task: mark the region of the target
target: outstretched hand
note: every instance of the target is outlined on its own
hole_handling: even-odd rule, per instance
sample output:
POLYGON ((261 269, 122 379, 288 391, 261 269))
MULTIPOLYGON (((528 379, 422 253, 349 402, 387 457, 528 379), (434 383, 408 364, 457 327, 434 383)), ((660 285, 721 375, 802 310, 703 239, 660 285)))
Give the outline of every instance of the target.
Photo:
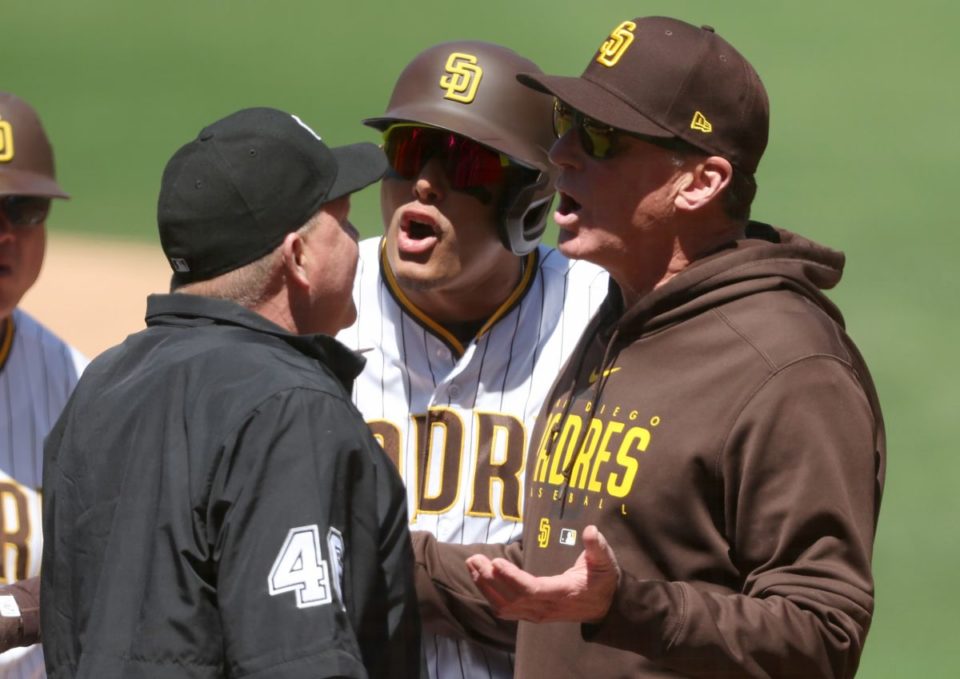
POLYGON ((594 622, 604 617, 612 604, 614 594, 619 584, 620 570, 613 551, 604 537, 594 525, 584 529, 582 536, 584 549, 573 566, 560 575, 535 577, 506 560, 499 558, 492 560, 476 553, 465 561, 473 580, 500 618, 536 622, 594 622))

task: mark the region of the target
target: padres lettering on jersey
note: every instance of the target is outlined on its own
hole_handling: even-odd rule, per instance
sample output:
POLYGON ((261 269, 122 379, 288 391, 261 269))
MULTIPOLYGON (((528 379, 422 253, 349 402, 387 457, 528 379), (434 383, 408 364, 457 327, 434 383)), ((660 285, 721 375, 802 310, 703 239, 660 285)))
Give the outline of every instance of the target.
MULTIPOLYGON (((445 542, 508 542, 520 537, 528 436, 555 376, 607 291, 607 276, 601 269, 585 262, 571 262, 552 249, 541 246, 526 259, 525 275, 517 289, 466 347, 408 302, 384 272, 379 239, 363 240, 354 295, 359 320, 337 337, 350 347, 363 350, 368 363, 355 384, 354 400, 384 448, 399 468, 406 484, 411 528, 429 531, 445 542)), ((424 643, 431 676, 454 679, 461 677, 513 677, 512 657, 469 643, 435 636, 424 643)))
MULTIPOLYGON (((42 538, 41 510, 42 448, 44 439, 58 417, 86 363, 85 359, 22 310, 15 310, 6 323, 0 322, 0 549, 0 580, 5 583, 39 574, 41 560, 42 538)), ((43 656, 39 645, 26 649, 14 649, 0 655, 0 676, 9 679, 25 679, 43 676, 43 656)))
POLYGON ((5 583, 23 579, 36 574, 40 555, 33 552, 39 547, 41 526, 39 513, 40 495, 38 490, 25 487, 4 472, 0 470, 0 548, 2 552, 0 563, 0 578, 5 583))
MULTIPOLYGON (((509 414, 476 412, 476 440, 468 443, 475 449, 465 450, 464 426, 455 410, 434 407, 428 413, 412 416, 416 444, 411 452, 417 457, 411 466, 419 475, 414 479, 405 479, 405 483, 416 490, 411 507, 411 517, 415 523, 420 513, 442 514, 451 510, 457 502, 461 489, 469 493, 465 513, 470 516, 497 517, 510 521, 519 521, 521 514, 521 489, 526 435, 523 423, 509 414), (473 459, 478 462, 471 471, 463 468, 464 459, 473 459), (499 486, 499 502, 494 506, 494 494, 499 486), (461 479, 467 474, 472 481, 462 485, 461 479)), ((367 423, 390 458, 400 468, 406 468, 401 464, 402 436, 399 424, 382 420, 374 420, 367 423)))

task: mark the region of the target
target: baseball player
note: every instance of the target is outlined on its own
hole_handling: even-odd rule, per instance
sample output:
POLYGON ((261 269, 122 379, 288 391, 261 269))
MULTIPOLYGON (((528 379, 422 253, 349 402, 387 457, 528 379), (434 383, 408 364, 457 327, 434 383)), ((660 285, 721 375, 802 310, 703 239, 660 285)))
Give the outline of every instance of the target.
MULTIPOLYGON (((509 542, 521 535, 522 485, 529 430, 553 379, 607 290, 607 276, 601 269, 585 262, 571 262, 552 249, 539 244, 555 190, 546 152, 552 141, 552 100, 518 84, 515 73, 540 69, 505 47, 479 42, 449 42, 424 50, 401 72, 384 115, 363 122, 382 131, 390 168, 380 187, 385 235, 362 242, 354 295, 359 320, 338 337, 367 357, 366 368, 354 385, 354 400, 405 480, 411 527, 452 543, 509 542)), ((429 675, 443 679, 513 677, 513 654, 446 637, 424 635, 429 675)))
MULTIPOLYGON (((52 198, 68 198, 55 179, 53 152, 36 112, 27 102, 10 93, 0 93, 0 542, 0 582, 7 584, 39 574, 42 538, 40 513, 43 441, 61 411, 87 360, 16 305, 37 279, 43 260, 46 240, 45 225, 52 198)), ((6 679, 25 679, 44 676, 42 649, 37 645, 26 648, 15 648, 0 655, 0 675, 6 679)), ((13 596, 0 596, 0 617, 4 622, 18 620, 22 614, 13 596)))

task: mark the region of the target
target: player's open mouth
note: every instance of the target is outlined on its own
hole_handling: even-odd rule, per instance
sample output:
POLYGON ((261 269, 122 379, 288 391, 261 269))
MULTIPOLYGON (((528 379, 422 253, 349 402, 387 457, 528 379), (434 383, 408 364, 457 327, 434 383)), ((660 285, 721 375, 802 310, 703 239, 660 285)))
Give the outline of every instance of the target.
POLYGON ((560 192, 560 199, 557 210, 560 214, 565 215, 578 211, 580 207, 580 204, 568 194, 560 192))
POLYGON ((568 194, 560 192, 559 197, 559 202, 554 215, 555 220, 560 227, 564 227, 570 225, 574 222, 581 207, 580 203, 568 194))
POLYGON ((426 238, 435 236, 436 234, 433 224, 417 221, 411 221, 406 224, 405 230, 408 237, 415 240, 420 240, 426 238))
POLYGON ((428 253, 439 240, 440 230, 437 224, 429 215, 417 213, 404 214, 400 222, 397 238, 397 246, 400 253, 410 255, 422 255, 428 253))

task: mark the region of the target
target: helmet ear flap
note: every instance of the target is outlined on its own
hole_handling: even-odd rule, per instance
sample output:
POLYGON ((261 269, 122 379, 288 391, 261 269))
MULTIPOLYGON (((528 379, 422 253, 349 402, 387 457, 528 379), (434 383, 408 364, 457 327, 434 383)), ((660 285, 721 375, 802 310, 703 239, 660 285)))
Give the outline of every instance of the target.
MULTIPOLYGON (((499 233, 500 238, 504 246, 518 256, 526 255, 536 248, 546 228, 547 217, 555 194, 552 187, 552 177, 544 172, 539 172, 534 181, 508 180, 502 204, 499 233)), ((531 173, 527 169, 525 173, 529 177, 531 173)))

